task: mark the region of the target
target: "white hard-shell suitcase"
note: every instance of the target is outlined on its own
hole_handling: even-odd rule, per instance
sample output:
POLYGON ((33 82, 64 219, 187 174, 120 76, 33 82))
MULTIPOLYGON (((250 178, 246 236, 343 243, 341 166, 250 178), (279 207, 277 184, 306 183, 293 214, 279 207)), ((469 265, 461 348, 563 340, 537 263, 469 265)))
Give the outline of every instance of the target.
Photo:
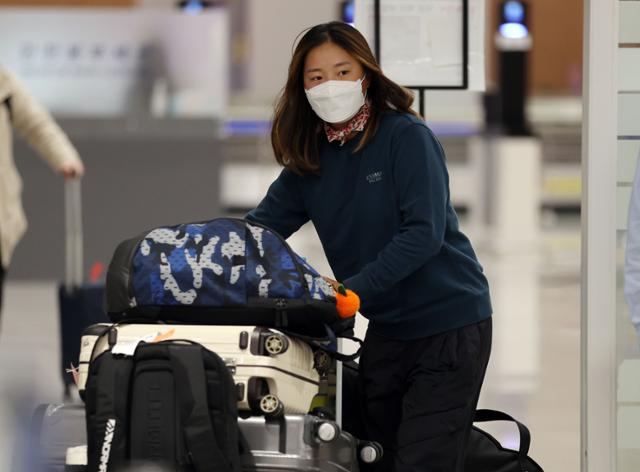
POLYGON ((114 352, 124 351, 141 341, 150 342, 168 340, 186 340, 198 343, 217 354, 224 360, 233 375, 238 390, 238 410, 275 418, 283 414, 303 414, 309 411, 314 396, 318 393, 320 378, 314 366, 314 353, 308 344, 279 332, 275 329, 249 326, 170 325, 166 324, 122 324, 118 325, 98 324, 86 329, 82 337, 79 364, 78 389, 83 397, 90 361, 114 345, 114 352))

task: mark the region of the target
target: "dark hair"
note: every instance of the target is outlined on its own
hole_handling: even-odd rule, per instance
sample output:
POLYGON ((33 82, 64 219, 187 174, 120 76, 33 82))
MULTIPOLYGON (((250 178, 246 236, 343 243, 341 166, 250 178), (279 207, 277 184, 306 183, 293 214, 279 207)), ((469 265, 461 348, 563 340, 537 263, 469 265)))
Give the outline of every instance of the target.
POLYGON ((287 82, 276 104, 271 134, 272 147, 278 163, 299 174, 317 172, 319 168, 319 134, 322 130, 322 121, 314 112, 308 102, 304 88, 304 64, 308 53, 314 48, 327 42, 331 42, 344 49, 360 63, 369 81, 367 96, 371 104, 371 115, 360 141, 354 152, 362 150, 375 134, 379 126, 383 113, 390 110, 417 115, 411 108, 414 99, 411 91, 395 83, 384 75, 363 35, 355 28, 345 23, 335 21, 315 26, 309 29, 300 40, 296 47, 289 67, 287 82))

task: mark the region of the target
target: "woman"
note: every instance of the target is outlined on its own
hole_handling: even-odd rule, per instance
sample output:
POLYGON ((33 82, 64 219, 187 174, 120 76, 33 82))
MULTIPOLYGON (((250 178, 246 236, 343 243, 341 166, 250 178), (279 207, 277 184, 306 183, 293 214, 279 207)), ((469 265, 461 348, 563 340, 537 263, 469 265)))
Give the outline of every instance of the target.
POLYGON ((364 439, 379 441, 385 448, 384 460, 374 468, 380 471, 456 471, 462 469, 464 450, 488 359, 491 341, 491 306, 488 285, 468 239, 459 231, 457 218, 450 201, 444 151, 436 138, 411 108, 413 95, 384 76, 363 36, 354 28, 338 21, 312 27, 299 41, 290 64, 287 83, 277 105, 271 135, 275 158, 284 168, 258 207, 247 215, 247 219, 267 225, 287 238, 309 219, 313 222, 336 278, 361 297, 361 312, 370 321, 360 362, 359 381, 364 439))
POLYGON ((21 201, 22 183, 14 162, 12 148, 12 127, 55 169, 66 178, 82 177, 84 170, 84 166, 77 152, 64 133, 44 108, 40 106, 16 77, 8 71, 0 67, 0 241, 0 307, 2 303, 2 287, 5 273, 8 268, 15 248, 25 231, 27 224, 21 201))

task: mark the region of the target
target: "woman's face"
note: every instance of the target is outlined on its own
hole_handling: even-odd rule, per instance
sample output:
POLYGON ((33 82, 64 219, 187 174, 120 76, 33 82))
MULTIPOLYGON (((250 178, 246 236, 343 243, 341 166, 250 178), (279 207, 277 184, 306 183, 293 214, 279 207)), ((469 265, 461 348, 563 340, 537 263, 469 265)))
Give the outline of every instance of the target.
MULTIPOLYGON (((363 77, 364 73, 364 69, 358 61, 345 50, 339 46, 331 42, 326 42, 310 50, 305 59, 304 70, 304 88, 308 90, 318 85, 330 80, 335 80, 356 81, 363 77)), ((364 79, 362 85, 363 95, 368 87, 368 78, 364 79)))

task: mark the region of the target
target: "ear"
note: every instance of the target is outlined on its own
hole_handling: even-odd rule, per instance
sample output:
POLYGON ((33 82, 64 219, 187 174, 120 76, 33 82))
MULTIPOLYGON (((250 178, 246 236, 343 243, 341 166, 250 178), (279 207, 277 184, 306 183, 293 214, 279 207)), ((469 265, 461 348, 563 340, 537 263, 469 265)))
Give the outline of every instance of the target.
POLYGON ((370 85, 370 83, 369 74, 366 74, 365 77, 362 82, 362 90, 363 96, 367 92, 370 85))

